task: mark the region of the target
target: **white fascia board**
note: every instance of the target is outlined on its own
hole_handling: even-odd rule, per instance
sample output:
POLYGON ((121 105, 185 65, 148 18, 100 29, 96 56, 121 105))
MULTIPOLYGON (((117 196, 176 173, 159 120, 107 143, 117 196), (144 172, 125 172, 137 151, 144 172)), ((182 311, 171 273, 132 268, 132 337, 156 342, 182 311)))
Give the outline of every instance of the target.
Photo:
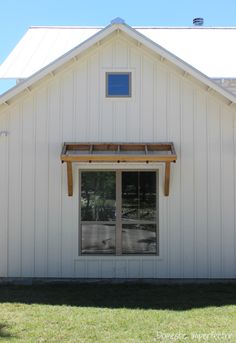
POLYGON ((214 90, 222 95, 232 102, 236 104, 236 96, 235 96, 213 81, 207 76, 184 61, 161 46, 154 42, 131 27, 125 24, 120 28, 127 34, 138 41, 145 46, 163 57, 164 58, 180 68, 185 72, 188 73, 203 83, 210 88, 214 90))

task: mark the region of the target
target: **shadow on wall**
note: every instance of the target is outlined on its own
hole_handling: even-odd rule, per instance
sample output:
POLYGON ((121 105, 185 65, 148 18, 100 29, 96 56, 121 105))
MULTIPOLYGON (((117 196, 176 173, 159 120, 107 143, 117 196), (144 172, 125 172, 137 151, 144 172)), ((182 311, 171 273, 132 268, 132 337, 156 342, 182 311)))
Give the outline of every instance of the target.
MULTIPOLYGON (((62 284, 46 284, 30 286, 24 286, 4 285, 0 286, 0 303, 10 302, 11 303, 38 304, 61 305, 66 305, 78 307, 120 308, 141 309, 150 309, 183 311, 195 308, 202 308, 212 306, 236 305, 236 283, 222 284, 194 285, 167 285, 169 286, 150 284, 98 284, 94 283, 82 284, 70 283, 62 284)), ((0 338, 2 333, 4 334, 4 326, 0 328, 0 338)))

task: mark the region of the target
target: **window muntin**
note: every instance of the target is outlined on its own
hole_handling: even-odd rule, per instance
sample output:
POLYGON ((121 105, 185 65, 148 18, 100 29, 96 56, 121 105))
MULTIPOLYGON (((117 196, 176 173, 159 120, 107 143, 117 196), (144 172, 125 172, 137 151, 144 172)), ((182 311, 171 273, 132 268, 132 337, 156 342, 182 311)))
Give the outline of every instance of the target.
POLYGON ((129 72, 107 72, 106 75, 106 97, 131 97, 131 73, 129 72))
POLYGON ((158 254, 158 236, 157 209, 158 189, 157 185, 158 177, 158 172, 154 171, 124 171, 120 172, 110 171, 81 171, 81 221, 80 225, 81 235, 81 255, 100 254, 158 254))

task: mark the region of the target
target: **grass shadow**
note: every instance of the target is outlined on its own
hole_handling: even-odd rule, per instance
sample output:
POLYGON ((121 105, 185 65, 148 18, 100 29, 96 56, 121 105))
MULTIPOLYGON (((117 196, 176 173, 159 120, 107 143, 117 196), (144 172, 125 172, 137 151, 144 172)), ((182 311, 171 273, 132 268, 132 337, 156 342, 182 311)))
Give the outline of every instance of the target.
POLYGON ((13 338, 13 336, 8 332, 7 331, 9 327, 9 326, 0 323, 0 341, 4 338, 13 338))
POLYGON ((96 283, 80 284, 71 283, 67 284, 46 284, 30 286, 24 286, 4 285, 0 286, 0 303, 14 303, 35 304, 58 305, 64 305, 82 307, 117 308, 167 310, 183 311, 196 308, 202 308, 214 306, 236 305, 236 284, 219 284, 197 285, 167 285, 169 286, 150 284, 94 284, 96 283))

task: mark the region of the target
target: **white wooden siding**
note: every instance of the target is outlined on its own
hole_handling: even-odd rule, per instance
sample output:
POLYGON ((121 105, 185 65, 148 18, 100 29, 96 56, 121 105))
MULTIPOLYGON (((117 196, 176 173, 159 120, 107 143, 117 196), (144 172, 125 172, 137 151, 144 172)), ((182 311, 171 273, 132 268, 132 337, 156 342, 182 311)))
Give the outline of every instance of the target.
POLYGON ((35 243, 35 172, 36 167, 35 162, 35 113, 31 111, 34 106, 33 98, 29 97, 22 105, 22 110, 23 114, 22 119, 22 154, 20 157, 22 161, 22 171, 21 204, 21 221, 22 237, 21 241, 22 243, 21 250, 22 248, 21 273, 31 278, 34 273, 34 269, 35 265, 34 261, 35 243))
MULTIPOLYGON (((8 137, 4 136, 0 136, 0 154, 1 158, 0 177, 0 190, 1 188, 0 197, 0 273, 1 277, 7 277, 8 273, 8 217, 9 193, 8 184, 9 186, 8 165, 8 137)), ((9 126, 8 122, 9 120, 9 113, 1 116, 0 123, 0 130, 5 131, 9 126)))
POLYGON ((194 120, 194 137, 193 141, 194 145, 194 192, 195 210, 194 208, 195 216, 195 244, 194 251, 195 249, 196 267, 195 271, 196 273, 196 277, 201 278, 206 278, 208 275, 208 214, 208 194, 207 190, 208 178, 208 170, 207 166, 208 156, 208 150, 207 148, 208 144, 207 140, 208 134, 207 120, 208 116, 207 105, 207 95, 198 90, 195 93, 194 120))
POLYGON ((235 168, 236 164, 235 149, 235 134, 236 130, 235 111, 209 92, 205 91, 192 81, 188 80, 144 50, 122 36, 116 35, 93 48, 70 67, 44 83, 0 114, 0 130, 9 131, 8 137, 0 136, 0 154, 1 158, 0 179, 0 277, 48 277, 187 278, 236 278, 235 214, 236 208, 235 198, 236 192, 235 168), (178 159, 171 167, 170 197, 163 197, 163 167, 160 176, 160 257, 115 256, 78 257, 78 220, 79 194, 78 165, 73 165, 74 185, 74 197, 68 197, 66 167, 60 163, 59 155, 63 141, 130 141, 137 142, 174 141, 178 159), (132 72, 132 99, 105 99, 105 71, 127 70, 132 72))

